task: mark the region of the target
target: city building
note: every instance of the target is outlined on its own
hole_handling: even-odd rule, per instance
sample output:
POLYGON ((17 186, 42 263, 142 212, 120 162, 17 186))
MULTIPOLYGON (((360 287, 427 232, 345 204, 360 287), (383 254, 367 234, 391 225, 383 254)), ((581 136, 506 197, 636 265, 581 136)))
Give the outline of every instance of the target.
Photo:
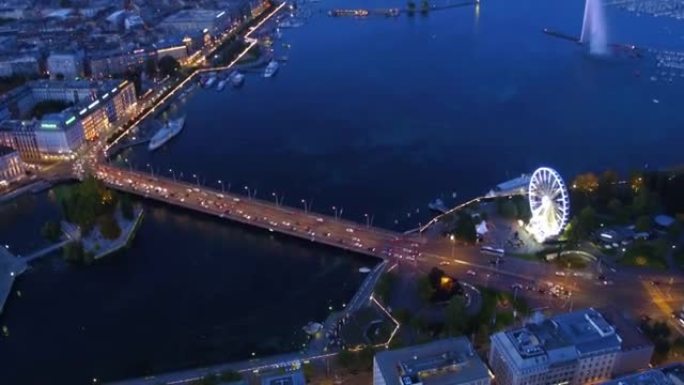
POLYGON ((621 377, 603 383, 600 385, 684 385, 684 364, 681 363, 668 366, 662 368, 652 369, 621 377))
POLYGON ((38 60, 36 57, 29 55, 25 56, 10 55, 0 58, 0 77, 9 77, 18 75, 31 76, 39 75, 40 70, 38 60))
POLYGON ((0 116, 21 115, 32 108, 39 101, 56 100, 72 102, 73 106, 57 113, 47 114, 40 119, 24 120, 7 120, 0 124, 0 143, 16 149, 24 161, 29 162, 43 161, 61 157, 69 156, 86 141, 90 141, 99 137, 114 125, 128 120, 136 111, 137 101, 133 84, 127 81, 111 81, 94 82, 84 81, 43 81, 31 82, 0 104, 0 116))
POLYGON ((488 369, 477 355, 465 337, 438 340, 426 344, 380 352, 375 355, 373 363, 373 385, 411 385, 415 384, 436 385, 487 385, 491 383, 492 376, 488 369))
POLYGON ((74 51, 70 52, 52 52, 47 58, 46 64, 48 73, 51 79, 57 79, 61 78, 66 79, 73 79, 83 77, 84 73, 84 54, 80 51, 74 51))
POLYGON ((7 185, 19 179, 25 175, 25 169, 17 151, 10 147, 0 145, 0 186, 7 185))
POLYGON ((158 26, 161 29, 176 32, 187 33, 191 34, 199 32, 208 33, 215 36, 228 29, 231 23, 231 19, 228 12, 224 10, 190 9, 185 9, 177 12, 164 19, 158 26))
POLYGON ((12 148, 16 150, 22 159, 26 162, 37 162, 41 160, 41 155, 39 151, 35 135, 34 126, 36 122, 12 120, 7 120, 0 123, 0 144, 12 148))
POLYGON ((605 311, 606 315, 594 309, 590 308, 543 319, 529 323, 521 328, 495 333, 490 338, 489 364, 498 382, 510 385, 536 385, 557 384, 580 385, 600 382, 622 373, 638 370, 648 366, 654 347, 640 335, 633 326, 615 312, 605 311))

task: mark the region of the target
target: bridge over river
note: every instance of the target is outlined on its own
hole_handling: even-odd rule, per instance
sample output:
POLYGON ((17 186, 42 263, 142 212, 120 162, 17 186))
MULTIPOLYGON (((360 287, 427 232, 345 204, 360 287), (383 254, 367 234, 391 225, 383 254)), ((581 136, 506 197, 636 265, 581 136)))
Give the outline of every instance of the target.
POLYGON ((275 201, 267 201, 214 189, 168 178, 101 164, 96 167, 96 176, 111 188, 169 204, 189 209, 269 231, 280 233, 317 243, 384 259, 402 259, 415 260, 419 253, 419 236, 398 233, 301 209, 285 206, 275 201))

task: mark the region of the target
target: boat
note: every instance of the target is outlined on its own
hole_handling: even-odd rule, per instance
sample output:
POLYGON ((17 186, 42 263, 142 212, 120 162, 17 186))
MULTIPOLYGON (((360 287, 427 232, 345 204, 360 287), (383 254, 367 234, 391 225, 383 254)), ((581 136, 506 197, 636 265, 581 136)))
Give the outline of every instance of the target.
POLYGON ((227 82, 227 80, 225 79, 223 79, 218 82, 216 90, 220 92, 221 91, 224 89, 227 82))
POLYGON ((205 81, 204 86, 206 88, 210 88, 216 80, 217 79, 215 75, 212 75, 205 81))
POLYGON ((432 210, 437 212, 444 213, 448 211, 448 209, 444 203, 441 199, 438 198, 428 204, 428 208, 432 210))
POLYGON ((358 269, 359 272, 365 274, 369 273, 371 270, 370 268, 366 267, 362 267, 358 269))
POLYGON ((321 331, 323 329, 323 325, 319 323, 315 322, 310 322, 302 328, 308 335, 314 335, 321 331))
POLYGON ((277 61, 273 60, 271 60, 265 69, 264 73, 264 77, 267 78, 274 76, 277 71, 279 67, 279 65, 277 61))
POLYGON ((233 87, 239 87, 244 83, 245 75, 239 72, 240 71, 236 71, 231 75, 230 80, 233 87))
POLYGON ((155 134, 151 139, 148 146, 148 151, 153 151, 157 149, 174 137, 180 133, 184 126, 185 120, 185 115, 177 119, 171 120, 166 124, 158 131, 155 134))

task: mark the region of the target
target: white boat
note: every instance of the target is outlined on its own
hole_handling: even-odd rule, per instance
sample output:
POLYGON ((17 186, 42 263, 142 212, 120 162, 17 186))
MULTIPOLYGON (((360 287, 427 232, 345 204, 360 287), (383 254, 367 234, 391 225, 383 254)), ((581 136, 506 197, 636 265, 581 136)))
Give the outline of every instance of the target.
POLYGON ((220 92, 221 91, 224 89, 227 82, 227 80, 225 79, 223 79, 218 82, 216 90, 220 92))
POLYGON ((157 149, 174 137, 180 133, 184 126, 185 116, 183 116, 177 119, 171 120, 160 129, 151 139, 148 146, 148 151, 153 151, 157 149))
POLYGON ((302 328, 308 335, 314 335, 319 332, 323 329, 323 325, 319 323, 315 322, 310 322, 302 328))
POLYGON ((231 75, 230 80, 233 87, 239 87, 244 83, 245 75, 237 71, 231 75))
POLYGON ((264 77, 267 78, 274 76, 277 71, 279 67, 279 65, 277 61, 273 60, 269 62, 269 63, 265 69, 264 73, 264 77))
POLYGON ((370 268, 366 267, 362 267, 358 269, 359 272, 365 274, 369 273, 371 270, 370 268))
POLYGON ((216 76, 212 76, 208 78, 204 84, 205 89, 206 88, 210 88, 216 80, 217 79, 216 76))
POLYGON ((444 203, 441 199, 437 198, 432 202, 429 203, 428 206, 431 210, 442 213, 444 213, 448 211, 448 209, 444 203))

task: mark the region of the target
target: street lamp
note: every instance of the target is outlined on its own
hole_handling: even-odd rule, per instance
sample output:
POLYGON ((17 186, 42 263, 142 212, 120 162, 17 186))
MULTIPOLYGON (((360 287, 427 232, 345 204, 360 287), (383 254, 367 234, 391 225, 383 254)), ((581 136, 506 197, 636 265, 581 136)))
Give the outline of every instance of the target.
POLYGON ((195 178, 197 186, 199 187, 200 183, 199 181, 199 177, 195 174, 193 174, 193 178, 195 178))
POLYGON ((248 198, 251 198, 251 193, 249 187, 245 185, 244 188, 247 192, 248 198))
POLYGON ((218 180, 218 182, 221 186, 222 193, 223 192, 225 192, 224 187, 222 180, 218 180))
POLYGON ((150 171, 152 177, 154 177, 154 171, 152 167, 148 162, 146 165, 147 167, 150 171))
POLYGON ((173 169, 169 169, 169 171, 171 174, 174 181, 174 182, 176 181, 175 172, 174 173, 173 169))
POLYGON ((332 208, 334 215, 335 219, 338 219, 338 214, 336 206, 332 206, 332 208))
POLYGON ((303 205, 305 213, 308 211, 307 208, 307 203, 305 199, 301 199, 301 202, 303 205))

